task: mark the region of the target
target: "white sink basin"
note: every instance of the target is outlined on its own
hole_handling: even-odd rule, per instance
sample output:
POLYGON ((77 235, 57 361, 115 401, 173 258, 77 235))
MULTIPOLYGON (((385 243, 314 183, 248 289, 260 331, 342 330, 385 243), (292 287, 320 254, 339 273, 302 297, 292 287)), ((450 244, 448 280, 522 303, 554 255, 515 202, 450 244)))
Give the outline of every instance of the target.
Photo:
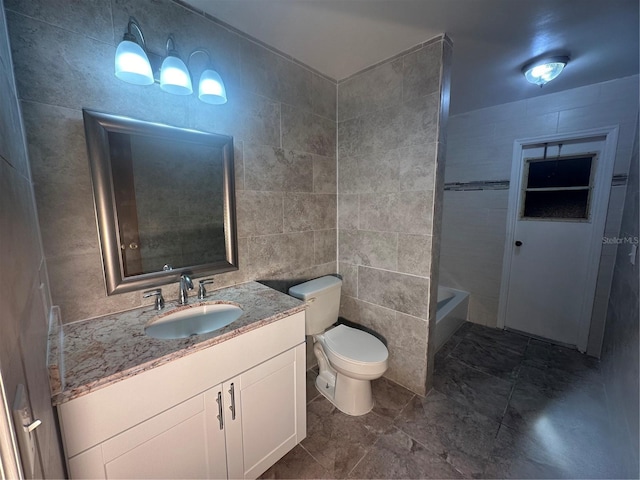
POLYGON ((186 308, 167 315, 151 323, 145 327, 145 334, 154 338, 163 339, 174 339, 185 338, 194 335, 209 333, 222 328, 230 324, 237 319, 243 314, 243 310, 237 306, 229 304, 206 304, 186 308))

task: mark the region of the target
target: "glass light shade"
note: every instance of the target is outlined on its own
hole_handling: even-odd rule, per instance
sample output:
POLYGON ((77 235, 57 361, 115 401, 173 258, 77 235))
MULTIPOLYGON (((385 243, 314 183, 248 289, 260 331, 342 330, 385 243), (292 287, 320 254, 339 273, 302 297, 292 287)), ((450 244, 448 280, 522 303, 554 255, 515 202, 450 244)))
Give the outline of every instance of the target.
POLYGON ((175 56, 167 56, 163 61, 160 74, 160 87, 166 92, 178 95, 190 95, 193 91, 190 74, 186 66, 182 60, 175 56))
POLYGON ((534 64, 527 67, 524 73, 526 79, 531 83, 541 86, 556 78, 562 71, 566 65, 566 61, 546 61, 548 62, 534 64))
POLYGON ((199 99, 205 103, 219 105, 227 102, 226 90, 223 82, 220 76, 215 70, 207 69, 201 75, 199 83, 199 99))
POLYGON ((116 77, 126 82, 138 85, 149 85, 154 83, 153 73, 147 56, 142 47, 133 41, 123 40, 118 46, 115 57, 115 73, 116 77))

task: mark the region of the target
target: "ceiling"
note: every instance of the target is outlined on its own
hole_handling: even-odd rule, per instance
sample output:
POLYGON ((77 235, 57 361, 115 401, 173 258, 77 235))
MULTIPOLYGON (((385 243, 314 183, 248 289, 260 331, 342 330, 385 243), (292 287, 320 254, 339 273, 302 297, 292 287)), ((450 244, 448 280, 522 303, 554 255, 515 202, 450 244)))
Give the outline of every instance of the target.
POLYGON ((367 67, 445 32, 453 40, 451 110, 454 114, 636 74, 639 69, 639 0, 185 0, 191 5, 212 15, 337 80, 343 79, 367 67), (522 66, 529 60, 547 53, 569 54, 571 59, 562 76, 542 88, 527 83, 521 73, 522 66))

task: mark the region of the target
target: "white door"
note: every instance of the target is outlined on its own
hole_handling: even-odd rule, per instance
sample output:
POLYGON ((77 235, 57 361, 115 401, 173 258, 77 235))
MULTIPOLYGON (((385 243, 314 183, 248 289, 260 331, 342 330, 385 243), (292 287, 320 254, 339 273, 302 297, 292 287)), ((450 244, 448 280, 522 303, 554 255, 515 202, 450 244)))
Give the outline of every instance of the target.
POLYGON ((508 288, 505 325, 510 328, 566 344, 580 346, 580 327, 585 321, 590 322, 595 285, 590 272, 598 258, 593 258, 594 235, 600 234, 594 219, 594 201, 601 197, 599 189, 610 187, 610 183, 599 181, 598 176, 604 174, 602 162, 605 137, 577 141, 524 147, 521 154, 519 196, 516 213, 508 288))

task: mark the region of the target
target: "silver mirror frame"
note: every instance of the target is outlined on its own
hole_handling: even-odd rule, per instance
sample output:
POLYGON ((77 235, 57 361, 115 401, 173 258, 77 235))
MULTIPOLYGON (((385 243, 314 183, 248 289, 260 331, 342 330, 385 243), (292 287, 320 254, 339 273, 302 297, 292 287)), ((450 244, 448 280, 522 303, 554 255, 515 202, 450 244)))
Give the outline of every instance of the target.
POLYGON ((155 287, 179 281, 180 275, 185 273, 195 276, 201 276, 222 273, 238 269, 237 225, 236 218, 233 149, 233 138, 229 136, 181 128, 83 109, 84 124, 91 172, 99 239, 102 255, 106 290, 109 295, 155 287), (223 162, 223 196, 224 202, 223 215, 226 260, 218 262, 182 267, 167 271, 155 272, 125 277, 121 255, 118 222, 118 214, 115 201, 108 136, 109 132, 161 137, 218 147, 222 150, 223 162))

